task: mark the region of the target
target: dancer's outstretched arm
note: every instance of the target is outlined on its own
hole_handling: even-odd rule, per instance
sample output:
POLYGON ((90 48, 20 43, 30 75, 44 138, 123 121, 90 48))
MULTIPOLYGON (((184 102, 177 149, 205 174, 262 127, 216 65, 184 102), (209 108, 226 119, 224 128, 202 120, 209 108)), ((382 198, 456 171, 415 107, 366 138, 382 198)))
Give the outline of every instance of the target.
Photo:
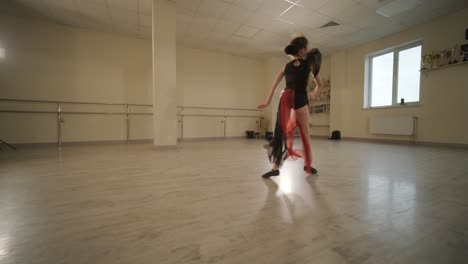
MULTIPOLYGON (((314 90, 309 93, 309 95, 312 99, 316 99, 319 95, 323 87, 323 83, 319 74, 315 77, 315 81, 317 85, 314 89, 314 90)), ((312 76, 312 73, 311 74, 312 76)))
POLYGON ((259 109, 263 109, 267 108, 270 104, 273 96, 275 92, 277 87, 281 81, 284 76, 284 69, 285 68, 281 69, 274 81, 271 89, 266 103, 261 104, 256 107, 259 109))

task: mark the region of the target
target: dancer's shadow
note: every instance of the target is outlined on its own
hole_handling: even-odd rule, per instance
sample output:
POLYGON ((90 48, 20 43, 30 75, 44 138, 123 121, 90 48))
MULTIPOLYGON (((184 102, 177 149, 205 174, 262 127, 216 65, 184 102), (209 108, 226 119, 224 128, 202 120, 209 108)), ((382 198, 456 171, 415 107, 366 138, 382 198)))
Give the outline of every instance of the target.
POLYGON ((278 184, 273 180, 271 179, 262 179, 262 183, 266 186, 268 190, 267 193, 266 200, 268 200, 268 198, 275 195, 279 188, 278 184))

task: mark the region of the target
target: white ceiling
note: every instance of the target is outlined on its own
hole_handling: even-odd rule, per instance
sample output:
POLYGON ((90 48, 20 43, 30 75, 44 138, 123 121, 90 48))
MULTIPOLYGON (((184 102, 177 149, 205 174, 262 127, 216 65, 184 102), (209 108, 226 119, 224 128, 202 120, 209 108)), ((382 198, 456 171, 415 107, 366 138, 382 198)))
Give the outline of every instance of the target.
MULTIPOLYGON (((440 16, 468 7, 468 0, 416 0, 422 2, 415 8, 390 18, 384 17, 375 11, 381 7, 393 1, 406 1, 404 0, 196 0, 175 0, 177 5, 177 40, 178 44, 190 47, 227 52, 247 56, 261 57, 279 55, 293 34, 302 34, 308 37, 312 46, 320 48, 324 53, 328 53, 361 44, 433 19, 440 16), (342 25, 321 29, 320 26, 332 20, 342 25)), ((124 33, 143 38, 151 38, 151 0, 5 0, 23 14, 39 14, 62 24, 98 30, 124 33)))

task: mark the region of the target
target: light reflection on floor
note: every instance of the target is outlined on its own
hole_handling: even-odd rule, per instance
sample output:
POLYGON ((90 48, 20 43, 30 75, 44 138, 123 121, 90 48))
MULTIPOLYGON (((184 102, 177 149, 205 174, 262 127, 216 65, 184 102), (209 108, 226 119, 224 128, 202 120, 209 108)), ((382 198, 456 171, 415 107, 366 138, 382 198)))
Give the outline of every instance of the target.
POLYGON ((466 249, 468 208, 466 197, 468 190, 468 156, 466 151, 408 146, 313 140, 314 164, 319 171, 318 175, 305 175, 302 160, 285 162, 280 176, 267 180, 259 177, 272 166, 267 161, 263 141, 226 141, 182 143, 176 151, 155 151, 147 144, 81 146, 65 147, 60 154, 55 148, 39 148, 0 153, 0 263, 73 263, 143 263, 253 263, 297 263, 463 263, 468 257, 466 249))

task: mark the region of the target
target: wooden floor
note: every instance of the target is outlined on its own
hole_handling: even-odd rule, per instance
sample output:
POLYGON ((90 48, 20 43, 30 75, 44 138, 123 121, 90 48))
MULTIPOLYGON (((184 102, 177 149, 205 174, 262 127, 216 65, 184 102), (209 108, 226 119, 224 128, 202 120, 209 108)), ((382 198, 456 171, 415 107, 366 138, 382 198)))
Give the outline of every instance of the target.
POLYGON ((270 168, 262 140, 236 140, 182 143, 177 150, 155 151, 150 144, 67 146, 60 152, 55 147, 40 147, 0 152, 0 264, 52 264, 67 263, 86 264, 149 263, 153 264, 172 263, 321 263, 468 263, 468 152, 463 150, 352 142, 335 142, 313 139, 313 146, 318 176, 307 176, 302 170, 302 160, 286 163, 279 177, 268 181, 259 177, 270 168))

